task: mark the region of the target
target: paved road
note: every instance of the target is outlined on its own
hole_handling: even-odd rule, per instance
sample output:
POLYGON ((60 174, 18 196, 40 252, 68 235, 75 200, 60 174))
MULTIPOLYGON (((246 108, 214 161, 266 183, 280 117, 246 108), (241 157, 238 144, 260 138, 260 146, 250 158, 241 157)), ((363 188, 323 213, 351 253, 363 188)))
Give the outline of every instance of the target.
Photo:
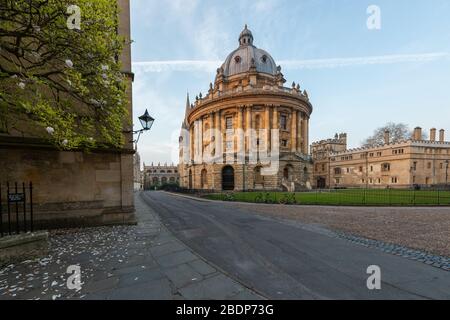
POLYGON ((268 298, 279 299, 450 299, 450 273, 421 263, 385 253, 333 237, 327 230, 312 226, 272 219, 252 214, 251 207, 238 209, 234 203, 206 202, 161 192, 148 192, 143 195, 144 200, 155 209, 169 229, 181 240, 204 258, 268 298), (366 270, 369 265, 377 265, 381 268, 382 278, 382 290, 368 290, 366 284, 368 276, 366 270))

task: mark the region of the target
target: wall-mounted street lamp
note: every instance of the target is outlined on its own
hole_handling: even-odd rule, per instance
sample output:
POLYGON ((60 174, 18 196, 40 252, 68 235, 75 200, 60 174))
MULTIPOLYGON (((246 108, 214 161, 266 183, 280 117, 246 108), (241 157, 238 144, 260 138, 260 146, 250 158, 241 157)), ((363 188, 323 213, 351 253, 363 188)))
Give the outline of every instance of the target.
POLYGON ((147 109, 146 109, 143 115, 138 118, 142 126, 142 129, 134 131, 128 131, 124 133, 129 133, 138 134, 138 136, 136 140, 130 141, 134 143, 135 143, 135 148, 137 148, 137 144, 139 140, 142 133, 150 130, 155 120, 154 118, 150 116, 147 109))

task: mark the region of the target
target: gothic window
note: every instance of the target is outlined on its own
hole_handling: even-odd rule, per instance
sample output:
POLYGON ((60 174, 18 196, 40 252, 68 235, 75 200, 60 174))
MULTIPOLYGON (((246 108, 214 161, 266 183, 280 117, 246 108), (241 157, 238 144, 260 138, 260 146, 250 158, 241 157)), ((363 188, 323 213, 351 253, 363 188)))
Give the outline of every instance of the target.
POLYGON ((390 171, 390 164, 388 163, 383 163, 382 166, 382 171, 385 172, 390 171))
POLYGON ((334 171, 335 175, 340 175, 341 173, 341 168, 335 168, 334 171))

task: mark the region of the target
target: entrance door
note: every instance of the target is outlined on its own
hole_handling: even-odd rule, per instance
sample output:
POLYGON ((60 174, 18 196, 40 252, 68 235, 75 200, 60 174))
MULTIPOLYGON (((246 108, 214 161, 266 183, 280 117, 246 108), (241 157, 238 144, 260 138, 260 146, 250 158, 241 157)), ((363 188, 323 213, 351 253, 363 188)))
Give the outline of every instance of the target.
POLYGON ((192 170, 189 170, 189 189, 192 189, 193 187, 192 174, 192 170))
POLYGON ((233 167, 229 166, 227 166, 223 168, 222 173, 222 189, 225 190, 229 191, 230 190, 234 190, 235 186, 234 179, 234 171, 233 167))
POLYGON ((317 181, 317 188, 322 189, 324 189, 326 186, 326 179, 322 177, 319 177, 317 181))

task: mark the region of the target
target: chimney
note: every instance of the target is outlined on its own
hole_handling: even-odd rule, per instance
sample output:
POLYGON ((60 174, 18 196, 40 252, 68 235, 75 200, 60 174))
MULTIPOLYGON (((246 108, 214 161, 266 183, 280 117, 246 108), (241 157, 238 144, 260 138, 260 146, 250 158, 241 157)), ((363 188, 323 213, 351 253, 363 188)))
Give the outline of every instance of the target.
POLYGON ((414 130, 413 139, 417 141, 423 140, 422 139, 422 128, 418 127, 417 126, 414 130))
POLYGON ((445 130, 443 129, 442 128, 439 132, 439 140, 440 142, 444 142, 445 140, 445 130))
POLYGON ((391 131, 387 130, 384 133, 384 143, 386 144, 390 144, 390 132, 391 131))
POLYGON ((431 130, 430 128, 430 141, 435 142, 436 140, 436 128, 432 128, 431 130))

